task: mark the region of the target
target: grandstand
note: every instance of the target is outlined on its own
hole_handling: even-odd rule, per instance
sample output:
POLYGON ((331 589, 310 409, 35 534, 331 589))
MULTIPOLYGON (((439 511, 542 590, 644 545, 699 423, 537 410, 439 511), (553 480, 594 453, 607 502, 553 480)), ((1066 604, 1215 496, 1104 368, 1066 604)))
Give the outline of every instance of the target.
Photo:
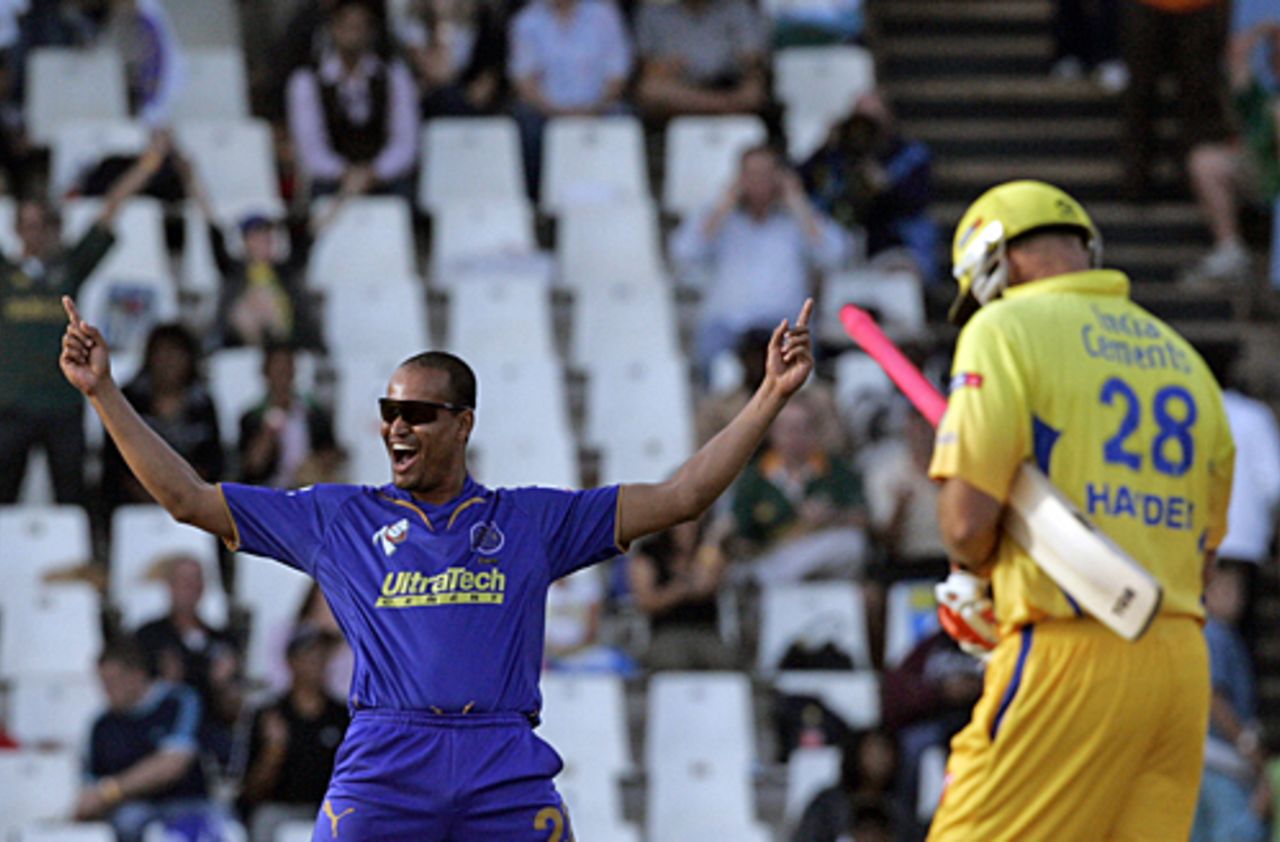
MULTIPOLYGON (((1208 287, 1177 284, 1176 276, 1210 246, 1203 224, 1172 159, 1158 170, 1163 199, 1145 206, 1117 199, 1122 172, 1110 156, 1122 133, 1118 97, 1088 83, 1049 80, 1051 0, 791 0, 757 5, 778 16, 856 9, 859 35, 779 48, 771 55, 773 94, 781 115, 684 116, 657 127, 633 114, 550 119, 545 133, 539 198, 527 196, 518 127, 510 116, 434 117, 422 123, 414 195, 351 198, 317 239, 306 275, 326 345, 300 361, 299 380, 331 410, 346 456, 345 481, 380 485, 388 475, 374 402, 398 361, 427 346, 453 350, 476 367, 482 393, 471 455, 476 478, 489 485, 541 484, 570 487, 661 479, 694 451, 696 408, 710 392, 733 386, 737 364, 721 357, 706 386, 692 359, 701 288, 676 273, 665 244, 679 222, 720 197, 743 149, 781 130, 793 158, 815 149, 842 113, 832 107, 878 85, 888 92, 905 133, 934 150, 932 219, 943 233, 938 260, 949 267, 949 234, 968 201, 991 183, 1020 176, 1054 181, 1086 203, 1105 236, 1108 264, 1132 274, 1135 298, 1195 341, 1239 340, 1249 380, 1267 395, 1278 395, 1276 303, 1258 284, 1208 287)), ((721 634, 737 651, 742 670, 616 675, 546 673, 542 733, 567 763, 558 781, 582 842, 679 839, 788 840, 812 795, 839 780, 840 757, 830 745, 780 752, 776 715, 783 695, 813 697, 857 730, 882 724, 881 679, 936 628, 929 584, 911 580, 889 587, 881 613, 866 607, 863 583, 843 579, 758 589, 733 575, 719 600, 721 634), (851 656, 847 669, 785 670, 779 666, 791 645, 816 638, 851 656)), ((16 505, 0 507, 0 722, 23 748, 0 752, 0 842, 94 842, 113 838, 102 824, 66 825, 80 779, 79 752, 101 701, 92 666, 106 634, 132 628, 164 607, 147 564, 176 549, 195 555, 206 571, 205 618, 243 635, 247 683, 261 698, 280 655, 270 648, 305 596, 305 581, 271 562, 225 553, 213 539, 174 524, 156 506, 117 509, 110 534, 81 507, 55 504, 47 464, 37 456, 16 505)), ((288 196, 271 119, 248 86, 267 57, 244 52, 263 35, 244 31, 242 7, 272 6, 228 0, 163 0, 186 52, 186 85, 171 116, 177 145, 196 162, 222 219, 308 209, 301 190, 288 196)), ((81 311, 111 339, 116 380, 127 383, 152 325, 175 318, 211 337, 221 280, 194 204, 132 198, 116 226, 120 242, 83 289, 81 311)), ((122 60, 110 51, 41 46, 26 55, 25 115, 46 194, 63 202, 67 238, 81 233, 97 206, 94 199, 65 197, 80 175, 108 155, 137 155, 148 133, 128 111, 122 60)), ((833 316, 846 301, 874 308, 897 337, 942 358, 955 333, 942 319, 951 285, 862 261, 819 279, 820 377, 833 387, 842 422, 863 444, 902 414, 882 375, 841 336, 833 316)), ((204 362, 228 455, 235 454, 236 421, 260 396, 255 352, 218 348, 204 362)), ((643 648, 647 623, 628 595, 619 562, 610 562, 603 639, 634 655, 643 648)), ((1269 729, 1280 731, 1280 633, 1259 641, 1259 703, 1269 729)), ((940 790, 944 755, 933 750, 921 761, 915 819, 926 825, 940 790)), ((1260 615, 1280 617, 1280 574, 1273 563, 1262 571, 1260 615)), ((0 196, 0 248, 13 253, 14 196, 0 196)), ((89 413, 89 477, 98 472, 103 431, 89 413)), ((302 826, 284 826, 278 842, 311 838, 302 826)))

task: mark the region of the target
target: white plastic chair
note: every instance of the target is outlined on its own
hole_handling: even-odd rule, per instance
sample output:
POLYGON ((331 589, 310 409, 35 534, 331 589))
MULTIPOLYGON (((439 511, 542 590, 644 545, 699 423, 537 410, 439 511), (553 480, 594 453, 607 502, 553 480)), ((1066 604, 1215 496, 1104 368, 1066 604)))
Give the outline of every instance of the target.
MULTIPOLYGON (((236 555, 235 602, 247 610, 250 618, 245 660, 245 673, 251 680, 269 682, 273 676, 283 676, 285 669, 284 650, 298 612, 313 582, 307 575, 284 564, 241 553, 236 555)), ((272 685, 272 689, 282 690, 284 686, 272 685)))
POLYGON ((886 667, 894 667, 901 663, 914 647, 939 629, 933 581, 903 581, 892 585, 887 593, 885 652, 884 656, 886 667))
POLYGON ((600 840, 610 842, 640 842, 639 829, 625 822, 618 782, 613 776, 597 774, 593 769, 567 762, 566 766, 556 778, 555 784, 568 809, 575 838, 585 840, 600 840))
POLYGON ((208 47, 230 49, 241 49, 242 39, 238 5, 232 0, 164 0, 164 5, 180 42, 188 49, 208 47))
POLYGON ((358 349, 331 356, 338 373, 335 426, 338 439, 347 452, 346 480, 353 483, 379 485, 385 484, 391 477, 389 457, 380 436, 381 423, 377 403, 379 397, 385 396, 387 384, 398 365, 414 351, 406 349, 392 352, 358 349))
POLYGON ((774 58, 775 94, 790 113, 826 118, 831 121, 850 112, 857 97, 875 87, 875 73, 874 60, 870 52, 862 47, 839 45, 812 47, 794 47, 779 51, 774 58))
POLYGON ((733 672, 659 672, 651 677, 648 689, 645 764, 651 775, 660 768, 682 766, 696 762, 712 762, 721 768, 747 776, 755 757, 755 733, 753 725, 750 681, 745 674, 733 672))
POLYGON ((772 835, 755 820, 754 801, 748 773, 730 762, 709 759, 674 763, 650 771, 647 793, 647 826, 649 839, 730 840, 737 842, 768 842, 772 835))
POLYGON ((682 464, 693 451, 694 436, 688 368, 683 358, 665 355, 650 358, 606 359, 591 365, 587 395, 587 439, 601 450, 601 482, 660 481, 682 464))
POLYGON ((13 678, 9 695, 9 728, 20 744, 40 746, 53 745, 79 751, 87 742, 89 732, 96 717, 105 710, 106 704, 97 677, 87 673, 21 673, 13 678))
POLYGON ((441 118, 429 121, 423 131, 421 158, 423 162, 418 192, 418 207, 433 213, 460 202, 487 201, 507 202, 525 199, 524 174, 516 123, 509 117, 485 118, 441 118))
POLYGON ((315 823, 304 821, 290 821, 280 824, 275 833, 274 842, 312 842, 315 823))
POLYGON ((812 696, 821 700, 832 712, 838 714, 851 728, 862 729, 876 727, 881 720, 879 681, 878 676, 872 669, 849 671, 797 670, 778 673, 774 681, 774 688, 787 694, 812 696))
MULTIPOLYGON (((315 244, 310 263, 310 280, 317 288, 332 289, 336 287, 382 283, 384 279, 413 277, 417 271, 411 214, 408 205, 398 197, 369 197, 351 200, 338 213, 337 217, 322 231, 315 244)), ((321 212, 324 203, 318 203, 313 213, 321 212)))
POLYGON ((819 746, 795 749, 787 759, 787 779, 784 802, 783 826, 789 830, 794 828, 808 805, 819 792, 839 782, 841 769, 842 751, 838 746, 819 746))
MULTIPOLYGON (((184 79, 173 108, 172 117, 175 122, 210 120, 243 121, 249 117, 247 77, 243 53, 238 46, 231 48, 201 47, 184 49, 184 79)), ((210 5, 217 5, 216 0, 210 0, 210 5)))
POLYGON ((634 117, 615 116, 610 117, 562 117, 552 119, 545 128, 541 204, 546 212, 557 214, 575 205, 595 205, 634 202, 649 196, 642 128, 634 117))
POLYGON ((557 230, 557 245, 560 281, 563 286, 579 291, 606 284, 661 281, 665 276, 657 218, 652 202, 642 201, 637 203, 568 209, 559 218, 557 230))
POLYGON ((48 145, 55 141, 58 129, 67 122, 89 119, 110 120, 126 120, 128 116, 125 73, 122 59, 116 51, 108 49, 85 50, 72 48, 38 48, 29 54, 27 61, 25 120, 28 134, 37 145, 48 145))
POLYGON ((252 119, 235 121, 219 120, 188 120, 177 126, 176 133, 179 145, 191 159, 215 207, 247 205, 263 208, 280 207, 280 200, 271 129, 265 121, 252 119))
POLYGON ((17 202, 12 196, 0 197, 0 251, 10 256, 14 255, 20 251, 21 245, 15 228, 17 209, 17 202))
POLYGON ((123 626, 132 628, 164 615, 168 609, 168 593, 163 581, 149 579, 154 564, 166 556, 177 554, 189 555, 201 563, 204 579, 204 593, 197 608, 202 618, 213 627, 223 627, 227 620, 227 600, 217 560, 217 539, 203 531, 176 521, 159 505, 124 505, 113 513, 111 539, 110 598, 121 611, 123 626))
POLYGON ((49 196, 56 201, 63 197, 81 174, 96 165, 109 155, 138 155, 148 144, 148 131, 143 124, 123 119, 70 119, 59 123, 52 136, 50 146, 50 163, 49 196))
POLYGON ((753 116, 687 116, 673 119, 666 129, 666 159, 663 195, 663 206, 668 212, 679 215, 700 210, 715 201, 736 177, 742 151, 766 141, 767 133, 761 118, 753 116))
POLYGON ((448 345, 468 361, 533 358, 552 359, 555 351, 552 335, 552 313, 549 288, 544 285, 500 278, 477 278, 457 285, 450 291, 450 337, 448 345))
POLYGON ((845 304, 854 304, 865 310, 874 310, 882 327, 891 332, 914 334, 925 330, 925 313, 923 291, 919 279, 912 273, 903 271, 891 272, 862 269, 827 275, 823 282, 823 308, 819 316, 821 324, 832 327, 832 339, 839 331, 839 338, 843 340, 844 334, 839 328, 839 312, 845 304))
POLYGON ((793 643, 801 641, 818 646, 830 642, 850 656, 856 668, 871 666, 864 605, 860 587, 850 582, 832 581, 769 586, 761 593, 761 623, 758 668, 762 673, 769 674, 777 671, 783 656, 793 643))
MULTIPOLYGON (((425 349, 429 343, 427 302, 423 285, 415 278, 404 276, 381 275, 334 285, 327 290, 323 318, 326 340, 333 354, 356 353, 395 357, 402 360, 425 349)), ((394 369, 389 369, 380 385, 384 385, 394 369)))
POLYGON ((116 842, 116 837, 111 826, 105 823, 81 823, 69 824, 37 823, 21 828, 16 842, 116 842))
POLYGON ((67 583, 42 587, 28 600, 8 606, 0 620, 0 675, 11 677, 20 674, 91 674, 102 643, 99 598, 93 588, 87 585, 67 583))
POLYGON ((541 683, 543 704, 541 713, 542 721, 538 734, 558 751, 566 765, 589 777, 613 780, 619 775, 627 773, 632 767, 627 731, 627 716, 623 682, 618 676, 545 673, 541 683))
POLYGON ((534 238, 532 209, 524 198, 488 200, 465 200, 438 207, 435 211, 431 260, 432 276, 438 285, 447 288, 458 286, 475 278, 510 277, 514 279, 546 282, 550 276, 550 267, 545 256, 540 253, 534 238))
POLYGON ((0 506, 0 545, 9 561, 0 564, 0 608, 25 598, 38 587, 42 575, 57 568, 85 563, 92 559, 90 524, 85 509, 75 505, 27 505, 0 506))
POLYGON ((849 429, 865 430, 872 416, 889 401, 893 399, 896 393, 895 387, 878 363, 866 354, 855 349, 843 353, 836 359, 835 370, 834 396, 838 410, 849 429))
POLYGON ((44 752, 24 750, 0 751, 0 839, 8 838, 22 828, 41 822, 64 821, 73 812, 80 779, 79 764, 73 751, 44 752))
POLYGON ((577 365, 593 370, 608 361, 621 361, 674 358, 679 356, 678 315, 672 288, 661 276, 632 281, 604 279, 599 283, 578 288, 574 298, 571 358, 577 365))

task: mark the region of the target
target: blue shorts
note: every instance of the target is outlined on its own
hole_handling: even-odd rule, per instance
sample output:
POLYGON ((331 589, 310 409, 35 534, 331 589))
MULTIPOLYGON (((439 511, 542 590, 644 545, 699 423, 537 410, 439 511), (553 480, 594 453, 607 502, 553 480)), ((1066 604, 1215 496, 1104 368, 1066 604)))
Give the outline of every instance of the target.
POLYGON ((567 811, 552 781, 563 765, 557 753, 533 732, 530 722, 520 714, 437 715, 425 712, 357 711, 338 754, 335 770, 313 833, 313 842, 573 842, 567 811))

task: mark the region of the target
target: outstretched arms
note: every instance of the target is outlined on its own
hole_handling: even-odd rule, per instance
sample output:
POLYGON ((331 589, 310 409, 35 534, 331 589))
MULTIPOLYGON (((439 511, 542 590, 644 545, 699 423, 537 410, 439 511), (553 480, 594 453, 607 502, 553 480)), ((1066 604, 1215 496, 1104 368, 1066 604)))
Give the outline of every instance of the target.
POLYGON ((108 348, 100 332, 82 319, 70 297, 64 297, 63 302, 69 321, 63 340, 60 364, 66 378, 89 399, 127 464, 145 488, 175 519, 192 525, 225 539, 233 539, 235 531, 234 524, 217 488, 203 480, 192 467, 146 424, 129 403, 111 377, 108 348))
POLYGON ((813 367, 813 360, 808 326, 813 306, 812 300, 807 300, 793 327, 784 319, 773 332, 767 351, 765 378, 748 404, 730 423, 683 464, 670 479, 660 483, 624 485, 620 491, 618 539, 625 546, 635 539, 699 516, 724 492, 745 466, 759 445, 774 418, 788 400, 806 381, 813 367))

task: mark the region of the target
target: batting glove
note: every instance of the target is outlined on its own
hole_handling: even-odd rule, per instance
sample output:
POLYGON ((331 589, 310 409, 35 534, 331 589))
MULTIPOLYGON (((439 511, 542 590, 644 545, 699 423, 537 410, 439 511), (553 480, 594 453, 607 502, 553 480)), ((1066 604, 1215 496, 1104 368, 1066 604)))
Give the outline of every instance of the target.
POLYGON ((935 586, 935 592, 940 622, 947 634, 954 639, 965 652, 983 661, 988 657, 998 641, 997 624, 991 599, 989 582, 973 574, 954 567, 947 579, 935 586))

